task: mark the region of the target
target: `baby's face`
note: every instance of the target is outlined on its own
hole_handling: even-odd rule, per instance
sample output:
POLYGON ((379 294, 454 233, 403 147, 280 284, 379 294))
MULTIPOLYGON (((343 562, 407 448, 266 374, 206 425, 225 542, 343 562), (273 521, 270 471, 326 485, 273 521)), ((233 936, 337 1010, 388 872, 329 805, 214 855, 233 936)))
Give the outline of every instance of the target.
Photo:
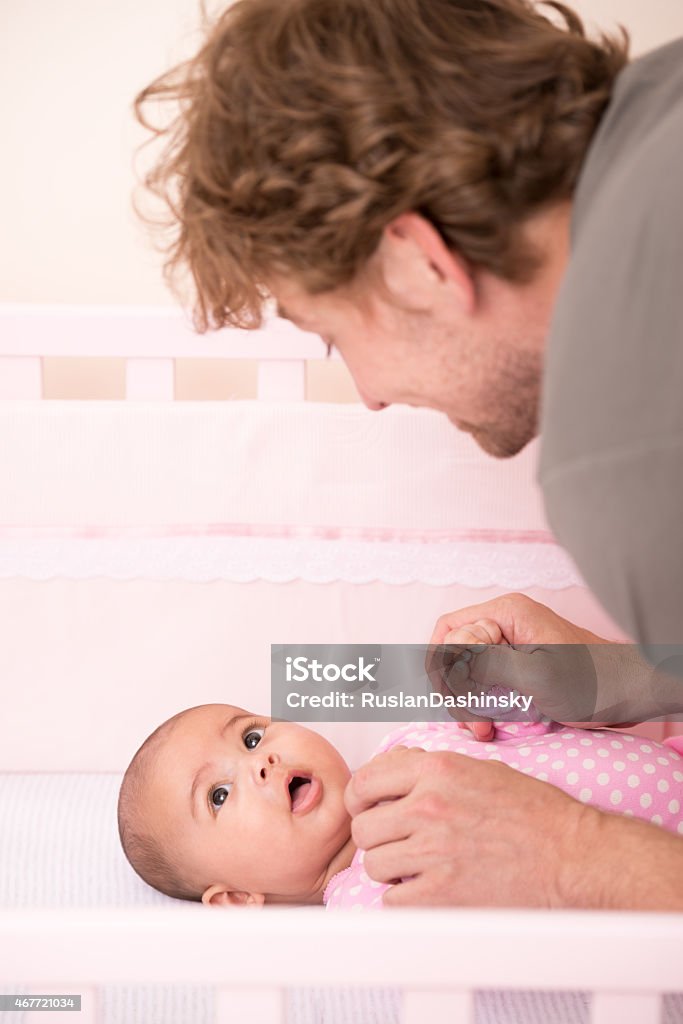
POLYGON ((350 821, 342 796, 351 773, 338 752, 323 737, 299 725, 258 717, 232 706, 214 704, 191 709, 174 724, 162 744, 143 795, 142 813, 164 843, 174 848, 186 872, 203 892, 216 884, 230 891, 278 896, 301 902, 314 898, 326 880, 331 860, 350 841, 350 821))

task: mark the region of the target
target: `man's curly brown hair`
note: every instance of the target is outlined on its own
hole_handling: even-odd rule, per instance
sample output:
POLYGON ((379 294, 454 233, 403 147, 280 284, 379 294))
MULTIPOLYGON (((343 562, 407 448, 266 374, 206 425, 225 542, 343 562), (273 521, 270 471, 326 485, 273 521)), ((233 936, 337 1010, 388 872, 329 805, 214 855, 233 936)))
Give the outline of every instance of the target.
POLYGON ((388 224, 405 211, 417 211, 437 229, 447 245, 470 263, 511 281, 528 281, 536 268, 535 253, 524 246, 519 225, 543 207, 571 197, 588 147, 611 94, 615 77, 627 62, 628 36, 589 40, 578 16, 563 3, 546 2, 556 13, 550 21, 531 0, 238 0, 216 21, 198 55, 154 81, 136 99, 137 118, 166 142, 164 152, 144 183, 167 203, 172 233, 165 268, 172 282, 178 270, 189 268, 196 289, 195 322, 199 331, 228 325, 258 327, 270 278, 286 274, 313 295, 350 284, 367 263, 388 224), (160 100, 179 104, 178 116, 166 128, 153 127, 147 109, 160 100))

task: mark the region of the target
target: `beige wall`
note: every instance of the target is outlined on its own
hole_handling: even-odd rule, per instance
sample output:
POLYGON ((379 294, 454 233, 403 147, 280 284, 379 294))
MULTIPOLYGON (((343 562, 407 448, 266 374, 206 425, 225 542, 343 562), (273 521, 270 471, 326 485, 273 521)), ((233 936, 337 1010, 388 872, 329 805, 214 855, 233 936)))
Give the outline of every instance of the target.
POLYGON ((4 157, 0 171, 0 222, 3 226, 0 254, 0 299, 8 301, 87 303, 166 303, 170 300, 160 280, 157 255, 152 253, 131 211, 132 153, 141 136, 130 113, 134 93, 191 45, 194 0, 3 0, 0 18, 0 104, 4 157))
MULTIPOLYGON (((0 7, 0 123, 2 127, 2 157, 0 165, 0 301, 90 303, 167 303, 172 301, 160 279, 159 262, 131 211, 132 153, 141 136, 131 117, 130 102, 138 89, 197 44, 198 0, 2 0, 0 7)), ((683 1, 673 0, 576 0, 576 6, 592 21, 606 27, 621 19, 632 31, 637 52, 683 32, 683 1)))

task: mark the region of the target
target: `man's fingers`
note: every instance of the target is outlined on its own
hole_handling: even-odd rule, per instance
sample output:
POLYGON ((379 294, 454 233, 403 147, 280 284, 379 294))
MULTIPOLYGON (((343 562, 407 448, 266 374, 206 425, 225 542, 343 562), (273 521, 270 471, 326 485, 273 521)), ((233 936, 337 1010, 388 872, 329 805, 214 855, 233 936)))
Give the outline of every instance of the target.
POLYGON ((425 886, 420 884, 420 875, 419 877, 394 885, 385 891, 382 897, 382 902, 385 907, 428 906, 429 902, 426 900, 422 890, 426 890, 425 886))
POLYGON ((429 650, 426 669, 433 687, 444 695, 449 692, 454 695, 469 693, 482 687, 490 687, 497 685, 525 693, 533 692, 535 687, 542 683, 548 672, 547 658, 537 651, 532 654, 519 651, 507 644, 490 645, 474 644, 466 648, 452 648, 446 644, 429 650))
POLYGON ((382 900, 384 907, 435 906, 447 904, 451 906, 459 904, 458 893, 453 885, 447 890, 442 890, 441 900, 435 898, 433 887, 423 875, 417 875, 394 885, 383 894, 382 900))
MULTIPOLYGON (((596 713, 597 675, 590 647, 581 643, 531 646, 526 644, 524 649, 508 646, 487 647, 473 657, 469 665, 471 685, 475 684, 485 689, 497 685, 517 691, 533 698, 541 711, 561 721, 587 722, 596 713)), ((601 709, 607 719, 615 722, 629 716, 615 709, 601 709)))
POLYGON ((380 754, 364 765, 353 775, 346 788, 344 797, 347 810, 352 817, 382 801, 395 799, 405 795, 412 789, 420 770, 420 763, 427 752, 419 748, 411 748, 397 747, 385 753, 380 754))
POLYGON ((548 681, 550 671, 549 656, 544 650, 521 651, 509 645, 485 646, 474 655, 469 665, 470 681, 470 690, 474 684, 483 687, 500 686, 519 691, 520 693, 532 695, 548 681))
POLYGON ((408 838, 403 840, 372 848, 365 853, 363 865, 369 877, 375 881, 386 883, 391 883, 399 879, 410 876, 419 869, 421 863, 413 848, 414 844, 408 838))
POLYGON ((364 850, 382 846, 387 843, 394 844, 406 839, 410 832, 410 824, 404 814, 400 813, 394 799, 383 804, 377 805, 356 815, 352 821, 352 837, 357 847, 364 850))

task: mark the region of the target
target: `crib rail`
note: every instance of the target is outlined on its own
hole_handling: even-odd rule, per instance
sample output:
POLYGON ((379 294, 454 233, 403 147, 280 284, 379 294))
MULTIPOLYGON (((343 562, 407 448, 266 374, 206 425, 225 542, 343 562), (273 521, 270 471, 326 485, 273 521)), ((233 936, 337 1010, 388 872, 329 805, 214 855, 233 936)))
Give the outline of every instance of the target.
POLYGON ((109 984, 217 984, 216 1023, 247 1019, 253 1024, 274 1024, 282 1020, 283 988, 306 986, 397 986, 403 990, 403 1024, 469 1024, 473 1019, 473 991, 491 988, 515 990, 585 990, 593 993, 591 1024, 658 1024, 661 994, 683 988, 680 951, 683 947, 683 916, 677 915, 591 912, 475 911, 397 911, 363 915, 362 928, 355 912, 323 914, 318 910, 272 909, 260 912, 212 912, 194 905, 169 908, 82 910, 27 910, 6 912, 0 921, 1 977, 4 985, 18 978, 35 978, 34 991, 84 993, 80 1024, 93 1024, 97 1019, 97 987, 109 984))
POLYGON ((172 400, 174 396, 174 359, 179 358, 217 358, 258 360, 258 399, 300 400, 305 397, 305 366, 307 361, 325 358, 327 350, 317 335, 301 331, 287 320, 274 317, 260 330, 227 329, 198 336, 182 311, 172 307, 76 306, 24 305, 0 304, 0 398, 19 399, 40 399, 42 395, 42 357, 113 357, 126 359, 126 398, 130 400, 172 400))

